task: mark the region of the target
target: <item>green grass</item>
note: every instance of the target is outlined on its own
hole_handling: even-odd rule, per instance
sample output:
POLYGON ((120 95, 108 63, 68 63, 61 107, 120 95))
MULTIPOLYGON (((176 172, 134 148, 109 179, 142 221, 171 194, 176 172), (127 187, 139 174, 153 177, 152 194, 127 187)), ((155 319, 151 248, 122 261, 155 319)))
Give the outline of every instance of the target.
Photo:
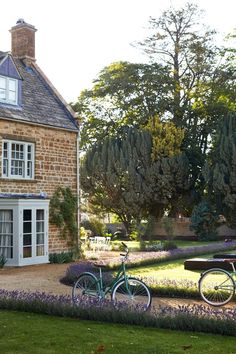
MULTIPOLYGON (((194 281, 198 281, 200 276, 200 272, 195 272, 189 271, 184 269, 184 260, 186 259, 179 259, 181 260, 176 260, 164 262, 159 264, 140 267, 134 268, 128 270, 128 273, 136 276, 145 277, 156 278, 160 280, 160 279, 164 279, 179 280, 186 279, 194 281)), ((203 256, 207 258, 209 257, 203 256)))
MULTIPOLYGON (((183 248, 195 246, 200 246, 209 244, 209 242, 199 241, 190 241, 174 240, 174 242, 179 248, 183 248)), ((137 251, 140 249, 140 245, 139 241, 124 241, 124 243, 128 246, 131 251, 137 251)), ((117 246, 121 246, 121 242, 123 241, 112 241, 112 245, 117 246)), ((151 244, 157 244, 161 241, 159 240, 154 240, 156 241, 152 241, 151 240, 151 244)), ((150 242, 149 241, 145 241, 146 246, 147 245, 150 244, 150 242)), ((213 241, 212 244, 214 243, 213 241)))
POLYGON ((108 324, 90 321, 75 320, 67 318, 61 318, 43 315, 6 311, 0 311, 0 354, 90 354, 93 352, 97 354, 96 350, 100 345, 104 346, 104 353, 111 354, 176 354, 180 353, 201 354, 210 354, 235 353, 236 342, 236 338, 198 333, 174 331, 123 325, 108 324))

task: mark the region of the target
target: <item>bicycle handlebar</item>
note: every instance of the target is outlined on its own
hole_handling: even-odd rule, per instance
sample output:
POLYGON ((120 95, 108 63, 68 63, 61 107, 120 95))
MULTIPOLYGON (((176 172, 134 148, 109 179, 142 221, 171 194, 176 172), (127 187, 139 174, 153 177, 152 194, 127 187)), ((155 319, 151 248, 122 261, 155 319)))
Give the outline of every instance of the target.
POLYGON ((128 249, 128 246, 123 242, 121 242, 123 246, 127 249, 128 249))
POLYGON ((123 242, 120 243, 124 246, 125 250, 126 253, 124 254, 120 254, 121 256, 126 257, 127 257, 127 256, 129 252, 128 246, 123 242))

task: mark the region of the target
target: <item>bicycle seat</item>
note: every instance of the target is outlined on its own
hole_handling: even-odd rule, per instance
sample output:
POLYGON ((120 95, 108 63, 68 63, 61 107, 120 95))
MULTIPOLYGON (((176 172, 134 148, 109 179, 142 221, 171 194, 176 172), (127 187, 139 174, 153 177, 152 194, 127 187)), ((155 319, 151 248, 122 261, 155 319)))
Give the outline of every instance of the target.
POLYGON ((105 264, 93 263, 94 266, 98 268, 105 268, 109 265, 105 264))

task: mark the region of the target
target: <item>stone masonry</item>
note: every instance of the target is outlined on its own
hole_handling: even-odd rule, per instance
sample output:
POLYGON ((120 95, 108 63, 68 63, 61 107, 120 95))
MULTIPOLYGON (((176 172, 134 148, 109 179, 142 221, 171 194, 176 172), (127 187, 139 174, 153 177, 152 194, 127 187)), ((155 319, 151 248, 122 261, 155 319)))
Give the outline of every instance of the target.
MULTIPOLYGON (((0 118, 0 156, 2 156, 2 139, 8 139, 35 143, 35 180, 19 180, 2 178, 2 162, 0 159, 0 193, 33 193, 38 194, 43 191, 50 198, 58 186, 70 187, 75 194, 77 193, 77 157, 76 153, 77 145, 77 132, 71 131, 17 122, 9 121, 0 118)), ((67 249, 66 243, 61 237, 57 228, 53 225, 49 225, 49 252, 60 252, 67 249)))

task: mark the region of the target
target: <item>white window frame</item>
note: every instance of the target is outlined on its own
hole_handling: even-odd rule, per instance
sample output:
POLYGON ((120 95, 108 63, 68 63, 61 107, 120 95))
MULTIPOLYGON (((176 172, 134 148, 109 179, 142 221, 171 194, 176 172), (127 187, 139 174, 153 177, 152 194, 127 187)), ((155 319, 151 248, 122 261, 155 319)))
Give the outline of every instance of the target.
POLYGON ((35 159, 35 145, 36 144, 22 141, 10 140, 3 139, 2 144, 2 177, 12 179, 21 179, 32 180, 34 179, 35 159), (21 152, 19 150, 19 154, 23 154, 23 157, 13 158, 12 153, 14 144, 22 146, 23 148, 21 152), (17 169, 17 167, 22 170, 22 174, 16 174, 12 173, 12 169, 17 169), (30 154, 32 159, 28 159, 28 146, 31 150, 30 154), (28 165, 30 165, 30 173, 28 176, 28 165), (7 149, 5 149, 5 144, 7 144, 7 149), (15 162, 15 166, 13 166, 13 162, 15 162), (5 164, 6 161, 6 166, 5 164))
POLYGON ((3 103, 15 105, 19 104, 18 103, 18 80, 13 78, 2 76, 0 74, 0 78, 4 80, 5 80, 5 84, 6 90, 5 88, 6 93, 5 95, 5 99, 1 99, 1 96, 0 98, 0 102, 3 103), (9 95, 10 89, 10 81, 16 82, 15 83, 15 91, 12 92, 15 92, 15 99, 14 101, 10 99, 10 93, 9 95))
POLYGON ((48 219, 49 213, 49 199, 8 199, 0 198, 0 210, 13 210, 13 258, 7 258, 6 266, 21 266, 35 264, 40 264, 49 263, 48 242, 48 233, 49 223, 48 219), (32 241, 31 245, 32 249, 31 257, 24 257, 24 210, 31 210, 32 214, 32 241), (44 210, 44 221, 43 219, 44 226, 43 230, 44 236, 44 240, 43 244, 37 244, 37 210, 44 210), (41 246, 39 245, 44 245, 43 254, 37 256, 37 246, 41 246))

